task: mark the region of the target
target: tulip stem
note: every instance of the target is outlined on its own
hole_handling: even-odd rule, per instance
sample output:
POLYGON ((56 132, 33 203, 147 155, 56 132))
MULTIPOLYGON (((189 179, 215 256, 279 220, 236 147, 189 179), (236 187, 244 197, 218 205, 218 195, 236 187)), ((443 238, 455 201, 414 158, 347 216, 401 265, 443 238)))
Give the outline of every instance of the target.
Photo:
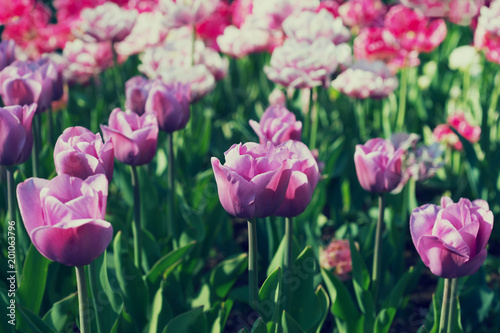
POLYGON ((33 144, 32 165, 32 171, 33 177, 38 177, 39 163, 39 155, 41 139, 40 136, 40 114, 35 114, 34 118, 33 119, 33 144))
MULTIPOLYGON (((293 261, 293 221, 291 217, 285 217, 285 242, 284 265, 284 271, 282 275, 287 276, 291 273, 293 261)), ((292 304, 291 302, 292 293, 290 289, 288 283, 285 286, 285 302, 283 302, 284 305, 288 304, 292 304)), ((284 308, 285 311, 289 309, 284 308)))
POLYGON ((454 278, 452 279, 451 280, 451 290, 449 306, 448 323, 447 333, 454 333, 455 315, 456 300, 457 294, 457 290, 458 278, 454 278))
POLYGON ((318 98, 318 95, 317 90, 315 90, 311 88, 311 99, 310 108, 309 112, 311 120, 310 141, 309 145, 311 150, 315 149, 317 137, 318 125, 318 112, 319 112, 318 108, 319 106, 317 102, 318 98))
POLYGON ((451 286, 450 279, 446 278, 445 280, 444 278, 444 287, 442 303, 440 321, 439 329, 439 333, 445 333, 448 331, 447 327, 449 315, 450 302, 451 286))
POLYGON ((256 220, 255 218, 252 220, 248 220, 248 237, 249 247, 248 260, 249 282, 249 303, 252 309, 257 310, 258 308, 258 274, 257 241, 257 237, 256 220))
POLYGON ((113 65, 113 76, 115 80, 115 87, 119 104, 122 104, 122 100, 124 100, 122 92, 122 85, 123 79, 120 71, 118 67, 119 66, 118 61, 118 55, 115 48, 115 43, 112 44, 113 65))
POLYGON ((356 99, 354 105, 355 103, 355 115, 357 119, 360 137, 362 141, 366 141, 366 135, 365 114, 363 106, 360 99, 356 99))
POLYGON ((493 83, 495 88, 494 89, 490 99, 490 105, 488 111, 488 125, 490 128, 494 128, 493 131, 495 136, 491 139, 492 142, 496 141, 498 134, 499 129, 497 126, 498 114, 496 111, 496 109, 500 93, 500 70, 496 75, 493 83))
POLYGON ((89 306, 88 293, 84 266, 75 266, 76 272, 77 287, 78 293, 79 307, 80 329, 81 333, 90 333, 90 325, 89 306))
POLYGON ((403 131, 405 118, 406 103, 407 93, 407 89, 409 73, 409 68, 405 61, 404 65, 401 72, 401 83, 399 93, 398 110, 397 117, 396 132, 403 131))
POLYGON ((15 194, 15 183, 13 173, 14 175, 14 169, 10 167, 7 167, 7 178, 8 200, 8 221, 14 221, 16 212, 15 211, 15 205, 16 201, 15 194))
POLYGON ((141 221, 140 200, 140 191, 139 180, 137 170, 135 166, 131 166, 131 177, 134 196, 134 222, 132 225, 133 230, 134 250, 134 263, 137 268, 141 269, 141 261, 142 257, 141 253, 142 249, 141 221))
POLYGON ((47 141, 50 147, 52 147, 53 143, 53 114, 52 107, 49 107, 47 113, 48 130, 47 133, 47 141))
POLYGON ((374 303, 376 305, 378 293, 380 282, 380 270, 381 248, 381 242, 382 228, 384 221, 385 197, 383 193, 380 193, 378 203, 379 201, 379 213, 377 221, 375 237, 372 276, 373 291, 374 303))
POLYGON ((173 133, 167 133, 168 143, 168 180, 169 192, 168 196, 169 200, 168 215, 168 230, 172 238, 173 245, 174 249, 178 248, 178 239, 176 223, 174 219, 175 195, 175 161, 173 141, 173 133))
POLYGON ((196 25, 193 25, 192 30, 193 28, 192 35, 192 41, 191 59, 191 67, 194 67, 195 63, 195 54, 196 36, 196 25))
POLYGON ((104 331, 99 316, 100 310, 99 312, 97 301, 97 291, 98 293, 97 284, 97 275, 96 273, 97 269, 95 266, 95 260, 88 265, 88 269, 90 280, 90 289, 92 297, 95 315, 97 325, 97 329, 98 333, 103 333, 104 331))

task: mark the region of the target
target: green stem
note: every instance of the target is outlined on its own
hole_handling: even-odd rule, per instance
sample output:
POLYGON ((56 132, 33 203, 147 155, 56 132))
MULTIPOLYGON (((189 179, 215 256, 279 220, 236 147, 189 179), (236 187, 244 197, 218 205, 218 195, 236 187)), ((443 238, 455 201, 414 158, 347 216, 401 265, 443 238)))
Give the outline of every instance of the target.
POLYGON ((355 114, 357 119, 360 136, 361 141, 364 142, 366 141, 366 134, 365 115, 363 107, 363 106, 360 99, 356 99, 354 103, 355 105, 355 114))
POLYGON ((142 247, 141 215, 140 206, 140 191, 139 180, 136 167, 134 166, 130 166, 131 170, 131 177, 134 196, 134 222, 132 225, 133 230, 134 250, 134 262, 135 266, 141 270, 141 266, 142 254, 141 255, 142 247))
POLYGON ((122 100, 124 100, 123 93, 123 79, 121 75, 121 73, 119 69, 118 59, 118 55, 115 49, 115 45, 113 42, 112 46, 113 62, 113 69, 112 69, 115 82, 115 87, 119 104, 120 105, 122 104, 122 100))
POLYGON ((257 239, 256 221, 255 217, 252 221, 248 220, 248 240, 249 244, 248 259, 249 283, 249 303, 252 309, 257 310, 258 308, 258 276, 257 239))
POLYGON ((193 29, 192 34, 192 42, 191 59, 191 66, 194 67, 195 63, 195 55, 196 37, 196 27, 194 24, 192 28, 193 29))
POLYGON ((375 237, 374 250, 373 264, 372 273, 373 293, 374 297, 374 304, 376 304, 380 282, 380 273, 381 249, 381 243, 382 229, 384 221, 385 199, 384 193, 380 193, 378 203, 379 201, 379 213, 377 221, 375 237))
MULTIPOLYGON (((490 101, 490 105, 488 109, 488 126, 491 128, 496 128, 498 119, 498 114, 496 111, 497 103, 499 98, 500 92, 500 70, 496 75, 494 81, 494 89, 490 101)), ((499 129, 497 127, 496 130, 492 130, 492 133, 490 133, 491 138, 491 142, 495 142, 499 133, 499 129)))
MULTIPOLYGON (((284 264, 284 268, 283 275, 288 277, 292 270, 293 258, 293 221, 291 217, 285 217, 285 243, 284 264)), ((288 304, 293 304, 291 299, 293 295, 292 290, 290 290, 290 286, 287 282, 284 287, 285 287, 285 302, 283 302, 284 310, 288 310, 286 306, 288 304)))
POLYGON ((53 140, 53 132, 54 134, 53 127, 53 114, 52 107, 49 107, 47 112, 48 124, 47 141, 50 147, 51 146, 52 148, 53 140))
POLYGON ((447 333, 453 333, 454 331, 455 317, 455 311, 456 303, 458 278, 453 278, 451 281, 451 290, 450 299, 448 319, 448 324, 447 333))
POLYGON ((439 329, 439 333, 445 333, 447 332, 447 328, 449 313, 451 286, 450 279, 445 279, 444 282, 444 287, 442 305, 441 312, 439 329))
POLYGON ((32 171, 33 177, 38 177, 39 173, 39 156, 41 140, 40 135, 40 114, 35 114, 34 118, 33 119, 33 143, 32 166, 32 171))
POLYGON ((88 269, 90 280, 90 287, 93 303, 95 314, 96 321, 97 325, 97 329, 98 333, 104 333, 104 329, 103 329, 99 315, 100 312, 98 308, 97 299, 97 295, 98 291, 97 286, 97 267, 95 267, 95 259, 93 262, 88 265, 88 269))
POLYGON ((407 90, 409 71, 409 66, 405 66, 402 68, 400 84, 398 112, 397 117, 397 121, 396 132, 403 131, 404 127, 405 115, 406 106, 407 90))
POLYGON ((75 266, 76 272, 76 276, 78 293, 79 307, 80 329, 81 333, 90 333, 90 327, 89 304, 87 286, 84 266, 75 266))
POLYGON ((175 161, 173 139, 173 133, 167 133, 168 147, 168 183, 169 191, 168 196, 169 200, 168 215, 168 231, 172 237, 174 249, 178 248, 178 232, 175 219, 174 220, 175 198, 175 161))
POLYGON ((318 117, 318 108, 319 106, 317 102, 318 98, 317 90, 315 90, 311 89, 310 94, 311 94, 310 111, 309 111, 311 119, 310 143, 309 146, 311 150, 315 149, 317 137, 318 125, 319 120, 318 117))
POLYGON ((302 89, 301 91, 301 95, 306 94, 307 99, 307 103, 302 103, 302 113, 304 117, 303 136, 305 138, 310 137, 311 127, 311 114, 310 110, 312 102, 312 97, 311 90, 309 89, 302 89))
POLYGON ((16 205, 15 188, 15 183, 13 173, 14 175, 14 168, 9 167, 8 166, 6 170, 7 174, 7 178, 8 198, 8 221, 14 221, 16 216, 15 205, 16 205))

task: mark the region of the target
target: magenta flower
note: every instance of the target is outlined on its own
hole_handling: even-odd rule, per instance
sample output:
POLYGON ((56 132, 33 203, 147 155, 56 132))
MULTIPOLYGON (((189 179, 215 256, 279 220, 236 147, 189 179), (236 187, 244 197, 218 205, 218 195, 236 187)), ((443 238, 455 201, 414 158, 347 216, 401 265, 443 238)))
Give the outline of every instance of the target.
POLYGON ((361 186, 367 191, 377 193, 390 192, 398 187, 405 176, 402 169, 402 160, 404 152, 403 148, 396 149, 390 141, 379 138, 368 140, 364 145, 356 145, 356 150, 354 155, 354 159, 357 176, 361 186))
POLYGON ((113 231, 111 224, 105 220, 106 205, 108 190, 108 183, 105 175, 96 175, 83 180, 65 175, 60 175, 50 180, 31 178, 17 186, 17 196, 21 215, 27 232, 32 242, 39 252, 49 259, 70 266, 81 266, 89 264, 95 259, 102 254, 112 239, 113 231))
POLYGON ((364 60, 360 60, 339 75, 337 77, 332 83, 332 87, 351 97, 363 99, 366 98, 373 98, 377 99, 386 97, 394 91, 398 85, 398 79, 393 75, 385 64, 381 61, 371 62, 364 60))
POLYGON ((159 4, 159 8, 165 15, 165 19, 164 24, 170 28, 177 28, 185 26, 193 26, 209 17, 216 8, 219 0, 160 0, 159 4))
POLYGON ((35 103, 29 106, 27 105, 21 106, 17 105, 0 108, 0 165, 5 166, 10 166, 20 164, 26 161, 29 157, 31 153, 33 143, 32 126, 32 121, 37 107, 35 103))
POLYGON ((111 181, 113 175, 114 163, 114 153, 113 142, 108 140, 104 144, 99 133, 95 134, 83 127, 67 127, 56 142, 54 150, 54 160, 56 171, 59 175, 63 174, 84 179, 97 174, 105 174, 108 180, 111 181))
POLYGON ((447 15, 449 8, 449 0, 401 0, 402 4, 410 8, 419 10, 427 17, 444 17, 447 15))
POLYGON ((329 270, 334 269, 334 274, 338 276, 341 280, 345 280, 349 278, 349 274, 352 270, 352 261, 351 256, 350 245, 348 240, 342 240, 332 239, 332 240, 325 249, 321 248, 320 247, 319 258, 320 265, 324 268, 329 270))
POLYGON ((227 212, 236 217, 249 219, 257 217, 259 218, 273 215, 280 207, 284 199, 290 179, 291 171, 291 164, 289 160, 289 152, 287 146, 274 147, 270 142, 265 145, 255 143, 235 144, 225 153, 226 162, 222 166, 217 158, 212 157, 211 161, 218 189, 219 198, 222 205, 227 212))
POLYGON ((480 126, 474 126, 470 125, 463 112, 459 111, 449 116, 447 120, 447 124, 441 124, 436 127, 433 132, 435 139, 439 142, 443 142, 457 150, 463 150, 463 145, 458 136, 453 131, 450 127, 454 128, 457 132, 467 140, 472 143, 478 142, 480 138, 481 130, 480 126))
POLYGON ((224 30, 227 26, 231 25, 232 19, 232 10, 228 1, 219 1, 215 9, 210 16, 196 25, 196 34, 198 38, 202 39, 207 46, 217 51, 221 51, 216 41, 218 36, 223 34, 224 30))
POLYGON ((141 116, 145 111, 145 106, 148 95, 153 82, 142 76, 138 75, 133 77, 126 81, 125 85, 126 95, 125 108, 134 112, 141 116))
POLYGON ((15 51, 15 42, 12 40, 4 40, 0 42, 0 71, 4 68, 9 65, 16 60, 15 51))
POLYGON ((158 125, 160 130, 171 133, 184 128, 189 120, 190 116, 190 87, 187 85, 179 83, 166 85, 160 82, 155 82, 152 86, 145 104, 145 109, 147 113, 155 113, 158 121, 158 125))
POLYGON ((134 9, 127 10, 119 7, 116 3, 110 2, 106 2, 94 8, 87 8, 81 11, 81 16, 82 22, 79 28, 86 36, 90 37, 88 41, 93 41, 100 42, 104 41, 119 42, 126 38, 130 34, 139 13, 134 9))
POLYGON ((478 49, 484 51, 486 58, 490 61, 500 64, 500 26, 498 18, 500 14, 500 1, 495 1, 491 3, 489 7, 483 6, 480 10, 480 14, 477 27, 474 36, 474 46, 478 49))
POLYGON ((452 22, 459 25, 466 26, 470 24, 474 18, 478 16, 480 8, 484 5, 484 0, 451 0, 449 6, 448 19, 452 22))
POLYGON ((387 10, 386 7, 381 0, 352 0, 343 3, 337 10, 345 25, 352 27, 362 27, 371 26, 383 21, 383 18, 387 10))
POLYGON ((276 146, 289 140, 301 140, 302 125, 301 121, 297 121, 295 115, 283 106, 278 105, 268 107, 262 116, 259 123, 253 120, 248 121, 250 125, 258 136, 261 144, 264 144, 270 141, 276 146))
POLYGON ((108 126, 101 125, 103 136, 105 141, 112 139, 114 147, 114 153, 116 158, 123 163, 134 166, 146 164, 150 162, 156 153, 158 133, 158 125, 155 114, 146 113, 141 116, 131 111, 125 112, 116 107, 110 114, 108 126))
POLYGON ((292 170, 284 201, 282 205, 274 215, 288 217, 293 217, 298 215, 305 211, 311 200, 314 191, 319 180, 319 172, 318 165, 315 158, 307 146, 303 143, 299 141, 289 140, 282 145, 289 148, 290 153, 289 157, 292 165, 291 170, 292 170))
POLYGON ((442 197, 440 206, 429 204, 416 208, 412 213, 410 219, 410 230, 413 242, 424 264, 429 267, 432 273, 443 278, 456 278, 474 274, 485 261, 487 254, 486 246, 492 230, 494 217, 487 202, 483 200, 476 200, 472 201, 462 198, 455 204, 450 198, 442 197))

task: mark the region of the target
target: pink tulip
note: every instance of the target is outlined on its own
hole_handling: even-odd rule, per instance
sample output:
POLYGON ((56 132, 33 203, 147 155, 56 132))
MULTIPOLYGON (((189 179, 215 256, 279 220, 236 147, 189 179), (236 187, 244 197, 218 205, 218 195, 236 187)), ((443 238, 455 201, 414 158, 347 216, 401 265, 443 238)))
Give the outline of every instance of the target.
POLYGON ((253 120, 249 121, 250 125, 258 136, 261 144, 265 144, 269 141, 276 145, 283 143, 289 140, 301 140, 302 123, 296 120, 295 115, 284 107, 285 106, 272 106, 268 107, 262 116, 259 123, 253 120))
POLYGON ((387 10, 386 7, 381 0, 352 0, 343 3, 339 8, 338 12, 343 21, 347 26, 354 27, 362 27, 375 25, 382 20, 387 10))
POLYGON ((113 175, 114 163, 114 153, 113 142, 109 140, 103 143, 100 134, 95 134, 83 127, 70 127, 65 129, 61 136, 57 140, 54 150, 54 161, 57 174, 65 174, 83 179, 98 174, 105 174, 108 180, 111 181, 113 175))
POLYGON ((160 0, 159 4, 159 8, 165 15, 165 25, 171 28, 177 28, 185 26, 193 26, 209 17, 216 8, 219 0, 160 0))
POLYGON ((89 264, 95 259, 102 254, 112 239, 113 231, 111 224, 105 220, 106 205, 108 190, 108 183, 105 175, 96 175, 83 180, 65 175, 60 175, 50 180, 31 178, 17 186, 17 196, 21 215, 27 232, 32 242, 39 252, 49 259, 70 266, 81 266, 89 264))
POLYGON ((134 112, 141 116, 145 111, 145 106, 148 95, 153 82, 142 76, 138 75, 133 77, 126 81, 125 85, 126 95, 125 108, 134 112))
POLYGON ((26 161, 29 157, 31 153, 33 143, 32 126, 32 121, 37 107, 35 103, 29 106, 27 105, 21 106, 17 105, 0 108, 0 165, 5 166, 10 166, 20 164, 26 161))
POLYGON ((0 71, 4 68, 9 65, 16 60, 15 51, 15 42, 12 40, 4 40, 0 42, 0 71))
POLYGON ((461 198, 458 203, 453 203, 451 199, 444 197, 441 201, 441 206, 429 204, 416 208, 412 213, 410 219, 410 230, 413 242, 424 264, 429 267, 432 273, 443 278, 456 278, 474 274, 485 261, 487 254, 486 246, 492 230, 494 217, 487 202, 483 200, 477 200, 471 201, 467 199, 461 198))
POLYGON ((147 113, 155 113, 158 121, 158 125, 160 130, 171 133, 184 128, 189 120, 190 116, 190 87, 187 85, 179 83, 167 85, 160 82, 155 82, 150 91, 145 104, 145 109, 147 113))
POLYGON ((481 130, 480 126, 474 126, 470 125, 463 112, 459 111, 449 116, 447 120, 447 124, 441 124, 436 127, 433 132, 436 141, 445 143, 449 146, 457 150, 462 150, 463 146, 458 136, 453 131, 450 127, 454 128, 457 132, 467 140, 472 143, 478 142, 480 138, 481 130))
POLYGON ((480 10, 480 15, 478 19, 478 24, 474 36, 474 45, 476 48, 484 51, 487 60, 500 64, 500 28, 498 24, 498 18, 500 14, 500 1, 493 1, 489 7, 483 6, 480 10))
POLYGON ((280 207, 283 202, 290 179, 291 171, 291 164, 289 160, 289 152, 286 146, 275 147, 269 142, 265 145, 255 143, 235 144, 225 153, 226 162, 222 166, 217 158, 212 157, 211 161, 218 189, 219 198, 222 205, 227 212, 235 217, 250 219, 256 217, 260 218, 273 215, 280 207))
POLYGON ((450 10, 448 16, 449 20, 454 23, 460 25, 465 26, 469 25, 474 18, 478 16, 480 8, 484 5, 484 0, 451 0, 449 6, 450 10))
POLYGON ((402 181, 404 176, 402 168, 402 160, 404 153, 403 148, 396 149, 390 141, 379 138, 368 140, 364 145, 356 145, 356 150, 354 155, 354 159, 357 176, 361 186, 367 191, 377 193, 390 192, 398 187, 402 181))
POLYGON ((101 42, 104 41, 119 42, 125 39, 130 34, 139 13, 134 9, 128 10, 120 8, 117 4, 110 2, 105 2, 105 3, 94 8, 87 8, 81 11, 81 16, 82 22, 79 28, 85 35, 91 41, 101 42))
POLYGON ((293 217, 298 215, 305 211, 311 200, 314 191, 319 180, 319 172, 318 165, 315 158, 307 146, 303 143, 299 141, 290 140, 282 144, 289 149, 290 153, 289 157, 292 165, 292 170, 284 201, 282 205, 274 215, 288 217, 293 217))
POLYGON ((319 257, 320 265, 324 268, 328 270, 334 269, 334 274, 338 276, 342 280, 346 280, 349 278, 349 274, 352 270, 352 261, 351 256, 350 245, 348 240, 342 240, 332 239, 332 240, 325 249, 320 248, 319 257))
POLYGON ((100 125, 105 141, 112 139, 114 147, 114 153, 116 158, 123 163, 134 166, 146 164, 150 162, 156 153, 158 133, 158 125, 155 114, 147 113, 140 116, 131 111, 124 112, 120 109, 116 107, 110 114, 108 126, 100 125))
POLYGON ((203 40, 208 47, 212 48, 218 52, 220 49, 217 43, 217 37, 223 34, 224 30, 227 26, 231 25, 231 10, 230 6, 229 1, 223 0, 218 3, 216 8, 214 12, 204 20, 200 22, 196 25, 196 35, 203 40))
POLYGON ((332 83, 332 87, 351 97, 363 99, 366 98, 373 98, 377 99, 384 98, 391 94, 398 87, 398 79, 393 75, 385 64, 381 61, 370 62, 365 60, 360 60, 339 75, 337 77, 332 83))
POLYGON ((4 25, 17 17, 21 16, 32 9, 36 0, 19 0, 15 1, 7 0, 0 0, 0 24, 4 25))

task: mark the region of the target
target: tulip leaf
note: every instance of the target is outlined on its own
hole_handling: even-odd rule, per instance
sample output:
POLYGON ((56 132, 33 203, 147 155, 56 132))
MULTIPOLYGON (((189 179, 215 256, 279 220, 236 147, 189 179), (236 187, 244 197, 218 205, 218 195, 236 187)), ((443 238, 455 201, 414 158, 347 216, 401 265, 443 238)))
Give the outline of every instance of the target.
POLYGON ((316 323, 313 328, 309 330, 309 332, 313 332, 320 333, 324 322, 326 319, 330 305, 330 301, 327 294, 326 290, 324 289, 322 285, 319 285, 315 293, 320 305, 320 313, 322 316, 320 320, 316 323))
POLYGON ((380 311, 375 320, 374 326, 374 330, 372 330, 376 333, 388 333, 396 313, 396 308, 385 308, 380 311))
POLYGON ((281 268, 279 267, 267 277, 259 291, 259 312, 267 322, 273 320, 275 323, 279 319, 280 305, 278 301, 279 299, 281 284, 280 286, 281 276, 281 268))
POLYGON ((164 327, 167 323, 172 317, 172 311, 168 302, 168 296, 164 292, 164 288, 165 280, 161 280, 160 286, 155 295, 153 301, 151 317, 149 324, 149 332, 154 333, 159 332, 161 327, 164 327))
MULTIPOLYGON (((106 295, 109 302, 114 312, 118 314, 120 313, 123 305, 123 300, 121 296, 118 292, 120 287, 116 286, 117 280, 116 276, 112 276, 114 283, 113 283, 116 287, 112 288, 110 278, 108 275, 108 267, 111 263, 109 261, 107 254, 106 250, 101 257, 95 260, 93 264, 97 265, 102 256, 102 263, 99 275, 100 275, 99 280, 102 289, 106 295)), ((101 299, 100 294, 98 296, 99 301, 101 299)), ((113 318, 113 323, 115 321, 113 318)))
POLYGON ((402 301, 404 293, 409 282, 411 281, 419 275, 421 271, 421 267, 413 268, 415 267, 410 267, 408 271, 399 279, 397 283, 393 288, 387 299, 383 304, 383 308, 398 308, 402 301))
POLYGON ((110 332, 113 333, 133 333, 137 332, 137 328, 134 323, 132 317, 122 308, 119 315, 114 324, 110 332))
POLYGON ((146 321, 147 306, 149 305, 147 287, 139 271, 134 265, 128 253, 126 245, 122 237, 121 231, 119 231, 116 236, 113 245, 114 251, 115 265, 118 282, 123 296, 125 309, 132 317, 138 327, 143 327, 146 321))
POLYGON ((18 311, 22 316, 26 325, 30 328, 32 332, 37 333, 50 333, 57 332, 51 328, 46 324, 44 323, 42 319, 35 314, 35 313, 23 306, 17 304, 16 308, 18 311))
MULTIPOLYGON (((279 267, 283 268, 284 266, 284 262, 285 242, 285 238, 284 236, 275 254, 268 267, 267 272, 267 277, 279 267)), ((292 256, 292 260, 296 260, 295 259, 300 252, 300 247, 296 239, 294 237, 293 242, 293 247, 292 252, 293 252, 292 256)))
POLYGON ((44 315, 43 320, 46 324, 54 328, 58 332, 68 331, 65 327, 67 328, 68 324, 75 323, 78 316, 78 300, 77 293, 74 293, 69 296, 62 299, 54 304, 50 310, 44 315))
POLYGON ((283 333, 302 333, 306 331, 300 325, 290 314, 283 310, 282 315, 282 321, 283 333))
POLYGON ((230 290, 238 278, 246 269, 248 261, 248 256, 245 252, 241 254, 227 259, 219 263, 212 271, 210 277, 210 281, 211 289, 216 292, 214 293, 219 297, 223 299, 226 297, 230 290))
POLYGON ((251 333, 267 333, 268 331, 265 323, 262 318, 259 317, 254 323, 253 327, 252 325, 251 333))
POLYGON ((203 313, 203 309, 204 308, 200 307, 181 314, 171 320, 162 331, 164 333, 189 333, 193 332, 202 333, 207 333, 206 321, 205 317, 203 313))
POLYGON ((147 280, 154 284, 157 280, 162 274, 168 275, 177 264, 179 264, 183 257, 187 255, 193 248, 196 242, 194 241, 186 245, 170 252, 158 260, 147 274, 147 280))

